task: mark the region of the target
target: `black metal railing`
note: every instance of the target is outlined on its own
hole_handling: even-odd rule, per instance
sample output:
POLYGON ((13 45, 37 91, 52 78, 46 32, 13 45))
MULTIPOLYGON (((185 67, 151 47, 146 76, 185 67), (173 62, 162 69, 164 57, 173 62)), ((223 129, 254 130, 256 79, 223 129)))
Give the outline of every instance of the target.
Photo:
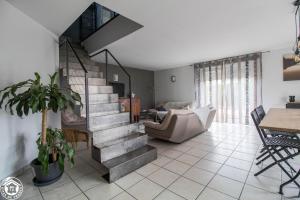
POLYGON ((81 60, 71 43, 67 38, 66 38, 64 42, 60 46, 65 45, 66 55, 65 59, 66 63, 66 76, 67 84, 69 84, 69 75, 70 77, 69 70, 69 48, 71 49, 80 65, 84 73, 84 78, 85 88, 84 86, 85 94, 85 103, 86 121, 86 130, 89 130, 89 96, 88 77, 88 71, 81 60))
POLYGON ((91 57, 93 57, 100 54, 105 54, 105 71, 106 85, 108 85, 108 68, 109 70, 108 64, 109 66, 108 59, 108 55, 114 60, 119 68, 124 72, 128 79, 129 97, 129 107, 130 116, 129 114, 130 122, 131 124, 132 122, 132 92, 131 77, 129 73, 127 71, 116 58, 108 49, 105 49, 101 51, 90 56, 91 57))

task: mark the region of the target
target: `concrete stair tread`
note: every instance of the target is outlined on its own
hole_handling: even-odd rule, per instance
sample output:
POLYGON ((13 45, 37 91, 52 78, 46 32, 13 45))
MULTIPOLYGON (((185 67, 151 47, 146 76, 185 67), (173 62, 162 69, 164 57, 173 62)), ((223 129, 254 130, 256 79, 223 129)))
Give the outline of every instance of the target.
MULTIPOLYGON (((70 76, 69 80, 69 84, 72 85, 85 85, 85 77, 81 76, 70 76)), ((102 78, 98 78, 88 77, 88 84, 91 85, 97 86, 97 85, 101 86, 105 86, 106 84, 106 79, 102 78)))
POLYGON ((129 122, 122 122, 120 123, 116 123, 105 126, 98 126, 90 127, 90 130, 93 132, 101 131, 110 129, 119 127, 124 126, 130 124, 129 122))
POLYGON ((113 140, 102 143, 96 144, 93 145, 100 149, 112 146, 118 144, 125 142, 129 140, 130 140, 143 136, 147 135, 145 134, 147 133, 135 132, 130 133, 132 134, 122 137, 121 137, 118 139, 113 140))
MULTIPOLYGON (((90 101, 89 105, 100 105, 98 106, 105 105, 114 104, 118 104, 119 106, 119 102, 104 102, 96 103, 98 102, 93 102, 91 103, 90 101)), ((84 105, 86 104, 84 103, 83 103, 84 105)))
MULTIPOLYGON (((117 114, 121 113, 118 111, 104 111, 102 112, 90 113, 89 116, 92 117, 103 116, 117 114)), ((87 115, 83 114, 80 116, 84 117, 87 115)))
POLYGON ((107 169, 108 173, 108 174, 104 175, 103 177, 111 183, 126 175, 135 170, 151 162, 156 159, 157 159, 157 152, 156 148, 149 145, 145 145, 145 146, 139 148, 135 150, 114 158, 106 161, 101 164, 107 169))
MULTIPOLYGON (((84 73, 83 69, 81 68, 69 68, 69 76, 74 77, 82 77, 81 74, 84 73)), ((87 70, 88 72, 88 74, 100 74, 101 71, 87 70)), ((63 68, 64 74, 65 76, 66 74, 66 68, 63 68)), ((96 77, 87 77, 90 78, 98 78, 96 77)))
MULTIPOLYGON (((94 85, 89 85, 88 88, 89 90, 89 94, 113 94, 113 90, 112 86, 102 85, 104 86, 94 85)), ((80 94, 85 94, 85 85, 71 85, 71 89, 80 94)))
MULTIPOLYGON (((90 65, 84 64, 84 66, 87 70, 94 71, 101 71, 101 68, 104 68, 98 65, 90 65)), ((77 69, 81 70, 82 69, 81 65, 77 62, 69 62, 69 69, 77 69)), ((61 60, 60 65, 60 67, 64 69, 65 67, 66 69, 66 62, 62 62, 61 60)))
POLYGON ((140 126, 138 123, 134 123, 130 124, 128 121, 128 123, 124 123, 122 126, 114 127, 109 128, 104 130, 96 131, 93 132, 93 143, 95 144, 100 143, 104 143, 107 141, 115 140, 121 137, 124 137, 134 132, 139 132, 140 126))
POLYGON ((96 112, 98 113, 93 113, 93 117, 102 116, 106 116, 115 115, 119 115, 127 113, 130 113, 128 112, 121 112, 110 114, 103 115, 102 112, 96 112))
MULTIPOLYGON (((113 94, 90 94, 89 97, 89 103, 91 104, 108 103, 117 103, 119 101, 118 96, 118 94, 111 93, 113 94)), ((81 95, 81 100, 82 98, 83 103, 85 103, 85 96, 83 95, 81 95)))

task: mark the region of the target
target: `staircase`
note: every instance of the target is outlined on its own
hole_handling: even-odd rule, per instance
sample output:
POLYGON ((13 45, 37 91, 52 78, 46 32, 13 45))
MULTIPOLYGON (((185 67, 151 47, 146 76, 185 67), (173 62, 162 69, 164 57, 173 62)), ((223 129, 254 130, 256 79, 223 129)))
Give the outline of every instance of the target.
POLYGON ((113 182, 125 175, 156 159, 157 153, 155 148, 147 145, 147 135, 139 131, 139 124, 136 123, 130 124, 130 112, 120 112, 120 106, 118 100, 118 94, 114 94, 112 86, 107 85, 106 80, 103 76, 105 69, 105 64, 96 62, 90 59, 88 55, 80 45, 67 42, 60 47, 60 64, 61 82, 63 86, 70 87, 80 95, 84 104, 82 108, 75 109, 78 115, 87 119, 87 128, 92 134, 92 157, 103 165, 107 169, 107 173, 104 177, 110 182, 113 182))

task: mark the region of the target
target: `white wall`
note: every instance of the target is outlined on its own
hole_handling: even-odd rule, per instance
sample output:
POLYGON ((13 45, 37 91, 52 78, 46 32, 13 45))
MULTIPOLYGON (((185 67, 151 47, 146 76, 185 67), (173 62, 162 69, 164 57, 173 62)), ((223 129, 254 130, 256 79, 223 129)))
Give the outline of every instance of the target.
POLYGON ((285 107, 285 105, 288 100, 289 95, 296 95, 296 100, 300 101, 300 81, 283 81, 283 55, 288 53, 292 53, 291 48, 287 48, 285 49, 274 50, 268 53, 263 53, 263 80, 262 84, 263 90, 263 104, 266 110, 272 107, 285 107))
POLYGON ((157 71, 156 70, 154 76, 155 82, 154 80, 155 86, 155 102, 157 103, 165 101, 186 101, 193 102, 194 98, 194 70, 192 66, 185 66, 187 67, 183 67, 165 70, 157 71), (172 82, 171 83, 170 78, 172 75, 176 76, 176 82, 172 82))
MULTIPOLYGON (((58 46, 55 37, 43 27, 22 13, 6 1, 0 0, 0 75, 0 88, 33 77, 33 72, 39 72, 45 79, 47 74, 53 73, 58 65, 58 46)), ((0 150, 0 180, 5 177, 21 169, 37 156, 37 148, 35 142, 37 137, 37 133, 40 132, 41 115, 32 115, 21 119, 16 116, 12 116, 0 109, 0 125, 1 129, 0 150)), ((55 117, 52 114, 49 118, 49 123, 53 126, 60 127, 60 114, 55 117)))
MULTIPOLYGON (((286 49, 273 50, 270 52, 263 54, 262 62, 263 60, 263 78, 262 82, 263 96, 263 105, 267 111, 270 107, 285 107, 289 95, 296 95, 296 100, 300 101, 300 81, 283 81, 283 55, 287 53, 292 53, 290 48, 284 48, 286 49)), ((187 67, 183 67, 166 70, 156 71, 155 74, 155 96, 156 102, 167 101, 183 101, 185 100, 190 101, 194 101, 194 74, 193 67, 189 66, 187 67), (171 83, 170 78, 171 75, 175 75, 177 77, 177 81, 175 83, 171 83)))

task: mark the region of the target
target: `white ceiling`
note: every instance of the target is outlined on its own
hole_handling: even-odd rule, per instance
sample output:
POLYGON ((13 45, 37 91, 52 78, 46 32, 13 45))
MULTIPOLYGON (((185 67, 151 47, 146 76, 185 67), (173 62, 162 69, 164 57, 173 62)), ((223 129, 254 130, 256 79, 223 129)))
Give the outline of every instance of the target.
MULTIPOLYGON (((100 4, 105 6, 143 25, 143 28, 111 44, 107 47, 118 59, 123 65, 139 68, 156 70, 188 65, 197 62, 259 51, 263 51, 292 46, 295 37, 294 16, 294 8, 291 0, 179 0, 95 0, 100 4)), ((14 5, 56 34, 61 34, 79 15, 92 1, 84 0, 8 0, 14 5)))
POLYGON ((7 1, 45 27, 49 30, 56 35, 61 35, 81 14, 93 1, 91 0, 7 0, 7 1))

